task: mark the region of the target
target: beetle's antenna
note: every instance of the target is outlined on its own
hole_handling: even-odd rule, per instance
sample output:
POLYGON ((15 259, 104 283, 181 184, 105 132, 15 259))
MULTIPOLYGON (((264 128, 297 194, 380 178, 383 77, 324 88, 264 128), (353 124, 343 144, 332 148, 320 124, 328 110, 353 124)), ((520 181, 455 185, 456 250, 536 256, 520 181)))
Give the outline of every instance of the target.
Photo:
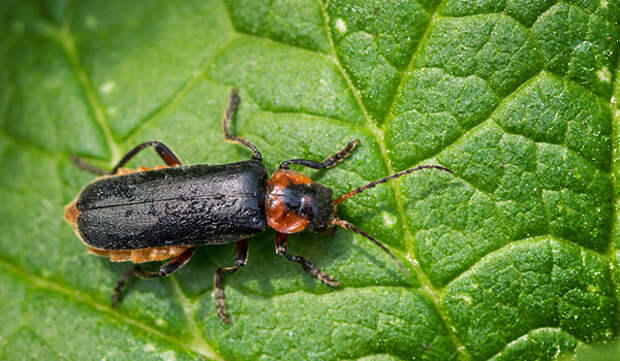
POLYGON ((452 173, 454 172, 446 167, 435 165, 421 165, 419 166, 402 171, 381 179, 374 181, 363 186, 357 188, 339 197, 334 203, 336 205, 341 203, 345 200, 366 190, 374 187, 378 185, 399 177, 422 169, 437 169, 452 173))
POLYGON ((337 225, 361 235, 368 239, 377 245, 389 255, 397 264, 401 270, 405 275, 409 276, 409 273, 400 260, 383 244, 367 233, 357 227, 346 221, 338 218, 333 218, 330 222, 331 225, 337 225))

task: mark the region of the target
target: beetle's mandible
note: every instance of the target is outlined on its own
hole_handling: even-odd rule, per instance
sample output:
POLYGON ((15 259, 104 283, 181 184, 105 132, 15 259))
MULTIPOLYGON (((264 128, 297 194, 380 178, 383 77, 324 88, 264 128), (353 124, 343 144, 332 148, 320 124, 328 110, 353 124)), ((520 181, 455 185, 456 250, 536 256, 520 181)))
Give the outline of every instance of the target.
POLYGON ((219 318, 228 323, 222 279, 224 275, 233 273, 245 266, 248 256, 249 238, 264 231, 269 227, 275 230, 276 253, 291 261, 299 263, 304 270, 328 286, 337 287, 339 282, 304 257, 288 253, 287 235, 301 231, 328 232, 339 226, 360 234, 376 244, 391 256, 406 274, 404 266, 384 245, 368 234, 348 222, 337 217, 337 205, 347 199, 377 185, 421 169, 433 168, 453 173, 450 169, 436 165, 423 165, 393 174, 355 189, 334 200, 332 189, 314 182, 306 175, 290 170, 291 164, 317 169, 333 168, 349 156, 360 140, 353 140, 337 153, 320 162, 303 159, 294 159, 282 162, 274 174, 269 178, 259 150, 247 140, 230 133, 229 125, 241 99, 233 89, 223 120, 224 140, 248 147, 253 153, 252 160, 220 165, 183 165, 171 149, 157 141, 145 142, 130 150, 110 172, 91 165, 76 157, 74 161, 79 167, 102 176, 86 186, 65 209, 65 217, 77 235, 87 246, 90 253, 107 257, 116 262, 130 261, 136 264, 170 259, 155 272, 144 270, 138 264, 125 273, 117 283, 113 297, 113 306, 120 300, 123 287, 134 276, 145 278, 165 277, 181 269, 192 257, 196 246, 217 245, 236 242, 236 260, 234 266, 217 268, 214 278, 215 296, 219 318), (166 164, 152 169, 141 167, 136 170, 122 168, 138 152, 151 146, 166 164))

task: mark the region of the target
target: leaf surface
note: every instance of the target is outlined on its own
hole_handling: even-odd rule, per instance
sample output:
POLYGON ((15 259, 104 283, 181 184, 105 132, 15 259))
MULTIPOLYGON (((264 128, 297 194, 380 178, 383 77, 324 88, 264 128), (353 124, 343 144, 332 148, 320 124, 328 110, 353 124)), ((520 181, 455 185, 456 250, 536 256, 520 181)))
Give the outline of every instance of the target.
MULTIPOLYGON (((163 2, 5 1, 0 7, 0 170, 0 331, 0 359, 91 360, 279 359, 440 360, 550 360, 589 344, 618 340, 620 247, 616 192, 620 83, 618 66, 620 3, 616 0, 594 1, 446 0, 392 1, 246 0, 163 2), (332 290, 274 253, 272 230, 251 240, 248 266, 225 280, 226 300, 234 322, 224 325, 217 316, 212 291, 215 268, 234 264, 234 246, 201 247, 186 268, 164 280, 134 281, 118 309, 109 307, 115 282, 129 266, 89 255, 63 218, 64 208, 94 176, 74 167, 69 157, 72 153, 108 170, 137 143, 157 139, 171 147, 185 163, 226 163, 250 158, 248 150, 222 141, 221 120, 232 87, 239 87, 242 102, 232 128, 261 149, 267 166, 272 172, 283 159, 304 158, 320 161, 357 137, 362 143, 338 168, 306 173, 340 194, 373 180, 421 164, 439 164, 454 170, 454 175, 426 169, 375 188, 339 205, 339 214, 388 245, 404 261, 412 276, 403 276, 389 257, 363 238, 339 229, 334 236, 305 234, 290 237, 291 252, 309 257, 343 284, 332 290)), ((162 164, 147 150, 132 161, 131 166, 162 164)))

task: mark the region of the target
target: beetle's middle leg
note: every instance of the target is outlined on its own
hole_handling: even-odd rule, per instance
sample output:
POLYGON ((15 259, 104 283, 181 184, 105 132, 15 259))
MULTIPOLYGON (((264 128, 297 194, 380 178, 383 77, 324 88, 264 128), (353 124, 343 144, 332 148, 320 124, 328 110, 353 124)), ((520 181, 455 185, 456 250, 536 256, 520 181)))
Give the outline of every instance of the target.
POLYGON ((113 175, 117 173, 121 167, 125 165, 128 162, 142 150, 148 147, 152 147, 168 166, 182 165, 181 161, 174 153, 174 152, 163 143, 159 141, 148 141, 138 145, 129 151, 110 172, 92 165, 88 163, 76 156, 71 157, 76 165, 78 167, 95 174, 102 175, 113 175))
POLYGON ((246 265, 249 251, 249 243, 247 238, 236 243, 236 265, 231 267, 218 267, 214 276, 214 283, 216 303, 218 314, 224 323, 229 323, 230 321, 227 316, 227 312, 225 302, 225 296, 222 283, 222 279, 225 274, 230 274, 234 273, 246 265))
POLYGON ((196 247, 190 247, 178 256, 172 259, 160 267, 159 271, 156 272, 143 270, 139 265, 136 265, 123 274, 117 283, 114 290, 112 306, 114 307, 120 299, 122 294, 122 291, 126 283, 134 276, 144 279, 148 279, 158 277, 166 277, 179 270, 186 265, 193 255, 196 247))
POLYGON ((256 160, 262 160, 262 156, 259 150, 251 143, 245 139, 239 136, 230 133, 230 123, 232 118, 237 110, 240 99, 236 89, 233 89, 229 99, 229 103, 224 116, 222 124, 224 133, 224 137, 227 142, 239 144, 243 145, 252 150, 254 154, 252 158, 256 160))
POLYGON ((338 152, 325 158, 324 162, 318 162, 305 159, 295 159, 284 161, 280 164, 279 169, 289 169, 291 164, 295 164, 300 165, 314 169, 321 169, 330 168, 334 167, 340 163, 345 159, 350 156, 351 152, 360 141, 356 139, 347 144, 345 147, 338 152))
POLYGON ((315 266, 313 262, 301 256, 291 254, 287 253, 288 243, 288 235, 280 232, 276 232, 276 253, 285 257, 290 261, 299 263, 305 271, 309 273, 313 276, 317 278, 322 282, 327 285, 333 287, 338 287, 341 283, 337 281, 325 272, 320 270, 320 268, 315 266))

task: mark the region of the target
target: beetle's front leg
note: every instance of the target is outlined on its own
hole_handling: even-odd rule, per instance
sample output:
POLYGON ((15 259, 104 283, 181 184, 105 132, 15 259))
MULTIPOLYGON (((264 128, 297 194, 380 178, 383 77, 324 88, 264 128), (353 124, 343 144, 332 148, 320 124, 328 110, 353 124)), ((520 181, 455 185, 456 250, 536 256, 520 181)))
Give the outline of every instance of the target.
POLYGON ((301 256, 293 255, 286 252, 288 247, 288 235, 280 232, 276 232, 276 253, 285 257, 290 261, 299 263, 303 268, 304 270, 320 280, 320 281, 329 286, 334 287, 338 287, 340 284, 340 282, 333 279, 330 275, 316 267, 313 262, 301 256))
POLYGON ((179 270, 186 265, 193 255, 196 247, 191 247, 178 256, 172 259, 160 267, 159 271, 155 272, 143 270, 139 265, 136 265, 123 274, 117 283, 114 289, 112 308, 117 304, 121 297, 124 286, 134 276, 144 279, 148 279, 158 277, 166 277, 179 270))
POLYGON ((214 283, 216 303, 218 315, 224 323, 230 323, 230 319, 227 316, 227 312, 225 302, 225 296, 222 281, 223 275, 227 274, 231 274, 237 271, 246 265, 249 251, 249 243, 248 239, 243 239, 245 240, 238 241, 236 245, 236 265, 231 267, 218 267, 214 276, 214 283))
POLYGON ((295 164, 300 165, 314 169, 323 169, 330 168, 334 167, 340 163, 345 159, 350 156, 352 151, 356 145, 360 143, 359 139, 355 139, 347 144, 345 147, 338 152, 325 158, 323 162, 318 162, 305 159, 294 159, 285 161, 280 164, 279 169, 289 169, 291 164, 295 164))

